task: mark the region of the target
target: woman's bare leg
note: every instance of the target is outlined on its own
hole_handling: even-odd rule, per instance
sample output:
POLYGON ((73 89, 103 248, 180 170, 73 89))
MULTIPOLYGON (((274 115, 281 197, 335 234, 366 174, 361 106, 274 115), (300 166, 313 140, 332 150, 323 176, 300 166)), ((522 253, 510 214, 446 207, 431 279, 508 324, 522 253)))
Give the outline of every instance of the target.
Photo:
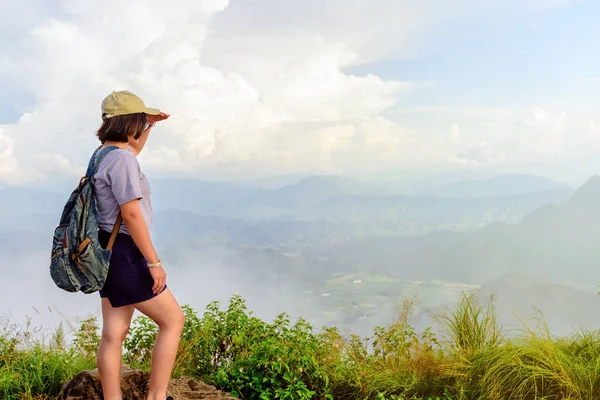
POLYGON ((97 355, 97 362, 104 400, 121 400, 120 381, 121 374, 122 346, 124 340, 129 330, 131 321, 135 308, 132 306, 126 306, 113 308, 108 299, 102 298, 102 311, 103 323, 101 339, 97 355))
POLYGON ((185 317, 179 305, 168 288, 157 296, 147 301, 135 304, 134 307, 147 316, 156 322, 159 328, 159 333, 153 350, 152 357, 151 376, 148 396, 148 400, 164 400, 167 392, 167 388, 171 375, 177 352, 181 335, 184 327, 185 317))

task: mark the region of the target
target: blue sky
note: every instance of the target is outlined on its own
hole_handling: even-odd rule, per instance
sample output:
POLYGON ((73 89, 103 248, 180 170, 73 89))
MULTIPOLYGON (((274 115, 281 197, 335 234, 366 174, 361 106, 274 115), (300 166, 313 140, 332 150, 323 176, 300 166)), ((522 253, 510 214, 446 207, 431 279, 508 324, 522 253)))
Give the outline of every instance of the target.
POLYGON ((99 102, 111 91, 122 87, 135 91, 151 104, 172 113, 172 119, 156 128, 156 134, 140 160, 149 171, 162 176, 181 175, 203 179, 240 179, 300 171, 382 176, 398 171, 486 170, 534 172, 576 182, 600 171, 600 116, 597 110, 600 85, 600 28, 595 19, 600 13, 599 1, 539 0, 371 0, 358 0, 350 6, 343 0, 316 1, 234 0, 177 0, 168 5, 157 0, 132 1, 124 8, 118 0, 110 0, 102 6, 93 2, 48 2, 33 0, 17 3, 0 0, 0 91, 0 183, 34 181, 52 175, 77 175, 95 143, 99 102), (84 151, 75 151, 72 143, 80 143, 84 151))
POLYGON ((361 74, 373 73, 385 79, 431 81, 437 84, 433 87, 415 95, 400 104, 410 107, 416 105, 435 106, 452 104, 470 107, 480 107, 533 106, 550 101, 560 101, 556 97, 565 94, 569 96, 594 96, 594 101, 599 98, 600 86, 591 85, 587 80, 600 76, 600 25, 597 18, 600 13, 600 2, 589 1, 570 5, 551 8, 496 21, 491 15, 468 18, 436 32, 435 36, 442 38, 431 53, 414 59, 386 60, 349 69, 352 73, 361 74))

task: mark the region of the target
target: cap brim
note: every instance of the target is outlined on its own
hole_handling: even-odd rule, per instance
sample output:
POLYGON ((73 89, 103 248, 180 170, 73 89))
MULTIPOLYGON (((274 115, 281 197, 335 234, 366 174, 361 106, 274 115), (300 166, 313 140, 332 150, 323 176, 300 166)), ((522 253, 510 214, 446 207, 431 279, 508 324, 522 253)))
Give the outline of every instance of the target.
POLYGON ((159 109, 146 107, 144 111, 142 111, 146 114, 153 115, 160 115, 161 113, 161 111, 159 109))

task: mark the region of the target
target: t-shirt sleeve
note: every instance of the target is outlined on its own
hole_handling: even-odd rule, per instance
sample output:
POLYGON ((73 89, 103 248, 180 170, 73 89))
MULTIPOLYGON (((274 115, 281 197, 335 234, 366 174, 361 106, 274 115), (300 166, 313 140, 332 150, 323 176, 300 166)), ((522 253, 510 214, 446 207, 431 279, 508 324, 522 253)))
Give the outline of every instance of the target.
POLYGON ((127 155, 115 160, 115 161, 107 173, 107 177, 114 195, 119 205, 124 204, 133 200, 143 198, 142 194, 140 178, 141 178, 139 165, 137 159, 132 155, 127 155))

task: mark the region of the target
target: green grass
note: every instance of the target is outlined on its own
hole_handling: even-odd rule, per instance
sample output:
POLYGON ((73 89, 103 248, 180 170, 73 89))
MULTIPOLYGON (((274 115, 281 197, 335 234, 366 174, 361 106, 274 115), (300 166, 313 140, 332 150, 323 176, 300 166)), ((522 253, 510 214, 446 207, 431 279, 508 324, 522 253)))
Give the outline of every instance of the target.
MULTIPOLYGON (((203 316, 184 306, 187 319, 174 374, 194 376, 244 399, 426 400, 600 399, 600 331, 576 331, 570 337, 553 338, 541 316, 532 327, 524 324, 522 331, 508 337, 496 323, 492 298, 484 305, 472 294, 464 294, 457 306, 433 317, 444 326, 444 334, 436 335, 430 330, 416 332, 408 322, 414 303, 407 299, 397 316, 388 326, 377 327, 369 337, 345 336, 335 328, 315 329, 302 319, 293 323, 285 313, 269 323, 254 316, 241 298, 235 296, 223 310, 217 302, 209 304, 203 316)), ((99 338, 95 319, 91 318, 80 323, 71 342, 65 343, 65 333, 61 327, 49 338, 40 338, 29 326, 0 330, 0 399, 56 399, 63 383, 79 371, 95 367, 94 354, 99 338)), ((157 333, 156 324, 141 316, 135 320, 125 344, 124 360, 132 366, 145 369, 149 367, 151 347, 157 333)))
POLYGON ((29 324, 22 328, 11 326, 0 330, 0 398, 4 400, 53 399, 59 395, 62 385, 77 373, 86 369, 94 368, 95 362, 93 355, 85 349, 86 340, 82 337, 85 328, 90 326, 93 320, 86 320, 81 325, 81 329, 76 334, 74 341, 67 347, 64 342, 64 332, 62 324, 48 341, 35 336, 36 331, 31 331, 29 324))

